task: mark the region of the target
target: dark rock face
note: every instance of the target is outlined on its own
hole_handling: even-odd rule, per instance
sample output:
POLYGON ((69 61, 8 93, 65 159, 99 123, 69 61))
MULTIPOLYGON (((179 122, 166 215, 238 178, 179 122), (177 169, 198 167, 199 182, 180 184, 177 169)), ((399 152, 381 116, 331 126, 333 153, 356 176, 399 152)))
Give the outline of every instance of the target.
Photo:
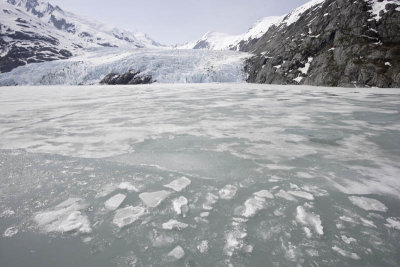
POLYGON ((251 52, 257 55, 248 60, 246 69, 249 74, 248 82, 276 84, 299 84, 325 86, 336 86, 393 87, 400 87, 400 13, 397 0, 390 4, 386 4, 386 12, 380 12, 381 20, 372 19, 370 4, 364 0, 349 1, 345 0, 326 0, 319 5, 311 8, 303 13, 298 21, 288 26, 284 24, 272 27, 260 39, 240 44, 242 51, 251 52))
POLYGON ((129 71, 123 74, 121 74, 111 73, 107 75, 101 80, 100 84, 117 85, 138 84, 149 84, 153 83, 152 76, 146 75, 148 76, 143 76, 139 75, 141 71, 129 71))

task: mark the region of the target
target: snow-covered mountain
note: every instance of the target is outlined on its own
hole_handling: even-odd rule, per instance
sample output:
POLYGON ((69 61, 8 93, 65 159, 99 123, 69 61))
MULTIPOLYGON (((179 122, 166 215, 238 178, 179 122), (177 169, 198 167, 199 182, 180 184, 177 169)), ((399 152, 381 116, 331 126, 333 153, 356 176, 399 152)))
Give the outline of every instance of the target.
POLYGON ((25 64, 69 58, 73 55, 81 54, 85 50, 97 47, 125 47, 142 48, 157 47, 161 45, 156 43, 143 33, 135 33, 118 29, 114 27, 85 18, 63 10, 59 6, 53 5, 47 1, 35 0, 0 0, 0 72, 5 72, 25 64))
POLYGON ((271 26, 279 24, 282 21, 283 17, 277 16, 272 16, 270 17, 266 17, 260 20, 253 25, 246 33, 238 35, 232 35, 224 33, 216 32, 207 32, 202 38, 197 41, 186 44, 177 48, 179 49, 197 49, 220 50, 240 50, 240 45, 244 42, 250 41, 261 37, 271 26))

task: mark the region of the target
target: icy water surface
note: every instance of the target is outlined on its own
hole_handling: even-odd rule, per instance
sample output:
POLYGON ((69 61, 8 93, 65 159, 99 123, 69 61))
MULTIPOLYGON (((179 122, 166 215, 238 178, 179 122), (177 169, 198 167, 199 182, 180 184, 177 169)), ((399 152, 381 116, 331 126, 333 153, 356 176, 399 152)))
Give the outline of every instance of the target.
POLYGON ((149 86, 91 87, 0 87, 0 266, 322 266, 400 266, 400 89, 354 89, 234 84, 170 85, 153 84, 149 86))

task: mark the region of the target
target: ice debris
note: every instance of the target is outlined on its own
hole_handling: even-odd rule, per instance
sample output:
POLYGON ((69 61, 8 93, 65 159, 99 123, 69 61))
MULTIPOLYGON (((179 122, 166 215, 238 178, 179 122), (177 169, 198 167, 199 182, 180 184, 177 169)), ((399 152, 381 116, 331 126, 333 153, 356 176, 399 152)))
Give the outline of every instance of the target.
POLYGON ((311 226, 318 235, 323 235, 323 228, 320 216, 310 212, 307 212, 305 208, 306 204, 305 206, 298 206, 296 209, 297 212, 296 217, 297 222, 305 226, 311 226))
POLYGON ((274 198, 273 194, 268 191, 269 190, 260 190, 262 191, 255 192, 254 195, 261 198, 265 198, 272 199, 274 198))
POLYGON ((228 200, 232 199, 236 194, 237 192, 237 187, 232 185, 226 185, 218 192, 221 199, 228 200))
POLYGON ((139 196, 139 197, 146 206, 149 207, 154 208, 158 206, 163 201, 170 196, 171 192, 163 190, 161 191, 151 192, 141 193, 139 196))
POLYGON ((297 201, 295 197, 294 197, 290 194, 283 190, 280 190, 279 192, 274 195, 277 197, 279 197, 289 201, 295 201, 295 202, 297 201))
POLYGON ((146 209, 143 207, 139 206, 135 207, 131 206, 126 206, 128 207, 122 208, 117 210, 113 220, 113 223, 120 228, 122 228, 131 224, 138 220, 141 217, 146 214, 146 209))
POLYGON ((354 260, 358 260, 361 258, 355 253, 349 252, 342 249, 336 246, 332 247, 332 250, 336 252, 342 256, 348 258, 350 258, 354 260))
POLYGON ((198 248, 199 252, 203 254, 207 252, 209 248, 209 244, 207 240, 202 240, 198 246, 197 245, 197 250, 198 248))
POLYGON ((106 201, 105 204, 106 209, 113 211, 117 209, 122 203, 125 200, 126 196, 122 194, 117 194, 106 201))
POLYGON ((207 193, 206 200, 204 204, 203 205, 203 209, 206 210, 211 210, 213 209, 212 205, 213 205, 218 201, 219 197, 211 193, 207 193))
POLYGON ((6 229, 3 235, 5 237, 11 237, 17 234, 19 230, 17 229, 19 228, 14 227, 10 227, 6 229))
POLYGON ((162 224, 162 228, 166 230, 170 230, 177 229, 179 230, 184 229, 188 227, 188 224, 180 222, 172 219, 167 222, 162 224))
POLYGON ((369 211, 375 211, 386 212, 388 209, 384 204, 377 200, 370 198, 364 197, 352 196, 348 198, 352 203, 353 205, 357 206, 362 209, 369 211))
POLYGON ((185 177, 180 177, 182 178, 177 179, 166 185, 163 186, 172 189, 177 192, 181 192, 183 190, 188 186, 191 184, 191 180, 185 177))
POLYGON ((183 215, 184 218, 189 210, 188 203, 188 201, 185 197, 181 196, 172 201, 174 211, 179 215, 183 215))
POLYGON ((184 258, 185 254, 185 253, 182 247, 180 246, 176 246, 178 247, 175 247, 172 251, 168 253, 168 256, 174 258, 175 260, 179 260, 183 258, 184 258))
POLYGON ((244 205, 239 207, 235 213, 244 217, 249 218, 255 216, 259 211, 263 209, 266 202, 264 198, 262 198, 255 196, 245 201, 244 205))
POLYGON ((123 182, 119 184, 118 188, 122 190, 125 190, 129 192, 139 192, 139 189, 134 185, 128 182, 123 182))
POLYGON ((307 192, 301 191, 294 191, 291 190, 287 192, 292 195, 297 197, 306 199, 311 201, 314 200, 314 196, 311 194, 307 192))
POLYGON ((400 230, 400 218, 390 217, 391 218, 387 218, 386 221, 387 223, 385 225, 386 227, 391 228, 398 230, 400 230))
POLYGON ((68 232, 77 232, 85 234, 93 232, 92 231, 88 217, 81 211, 86 209, 87 205, 82 199, 78 198, 70 198, 58 205, 52 210, 38 213, 34 216, 34 220, 38 225, 42 229, 46 232, 59 232, 63 233, 68 232))

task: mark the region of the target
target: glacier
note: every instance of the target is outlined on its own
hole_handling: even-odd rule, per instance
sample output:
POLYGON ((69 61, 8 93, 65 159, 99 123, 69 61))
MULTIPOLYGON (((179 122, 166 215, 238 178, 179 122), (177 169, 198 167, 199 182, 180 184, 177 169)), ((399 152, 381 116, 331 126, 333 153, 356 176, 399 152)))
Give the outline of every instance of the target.
POLYGON ((207 51, 158 48, 160 49, 105 48, 101 49, 92 49, 83 55, 64 60, 24 65, 6 73, 0 74, 0 86, 25 85, 85 85, 98 84, 107 74, 114 73, 122 74, 131 70, 140 71, 142 75, 151 75, 153 79, 159 83, 194 83, 229 82, 240 83, 245 82, 247 75, 244 70, 244 61, 251 54, 231 51, 207 51))

